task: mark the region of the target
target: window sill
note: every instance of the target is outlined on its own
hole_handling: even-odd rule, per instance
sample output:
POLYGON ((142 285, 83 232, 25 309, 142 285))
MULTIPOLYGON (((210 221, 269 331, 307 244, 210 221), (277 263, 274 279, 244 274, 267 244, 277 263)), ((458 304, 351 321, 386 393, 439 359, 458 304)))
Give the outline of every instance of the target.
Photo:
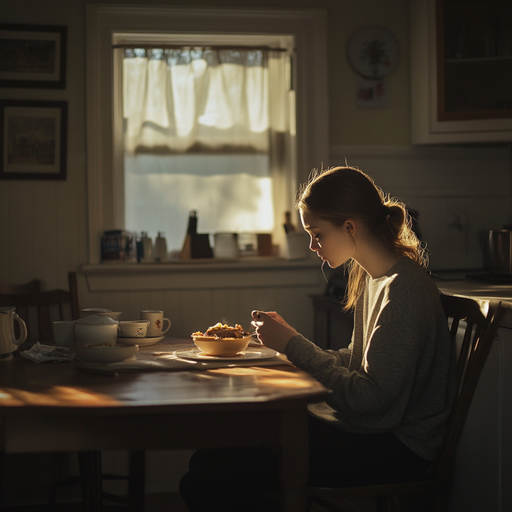
POLYGON ((288 260, 277 258, 243 258, 239 260, 191 260, 186 262, 146 263, 83 264, 79 270, 86 278, 89 291, 93 292, 196 289, 216 289, 297 286, 320 286, 324 279, 320 269, 320 261, 314 256, 298 260, 288 260))

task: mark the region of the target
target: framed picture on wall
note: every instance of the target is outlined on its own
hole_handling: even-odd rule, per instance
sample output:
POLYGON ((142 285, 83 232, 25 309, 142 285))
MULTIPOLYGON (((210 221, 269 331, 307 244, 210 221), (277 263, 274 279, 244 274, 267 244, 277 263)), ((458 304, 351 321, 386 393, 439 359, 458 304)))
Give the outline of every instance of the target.
POLYGON ((66 180, 67 146, 67 102, 53 101, 0 100, 0 179, 19 180, 66 180))
POLYGON ((63 26, 29 25, 15 24, 0 24, 0 87, 23 88, 45 88, 64 89, 66 85, 66 51, 67 27, 63 26))

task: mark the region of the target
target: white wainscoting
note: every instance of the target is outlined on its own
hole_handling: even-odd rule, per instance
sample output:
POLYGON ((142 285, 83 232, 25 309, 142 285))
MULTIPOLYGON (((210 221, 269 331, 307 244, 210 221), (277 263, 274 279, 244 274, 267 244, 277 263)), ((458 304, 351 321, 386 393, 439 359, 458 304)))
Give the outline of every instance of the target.
POLYGON ((83 265, 80 269, 79 283, 81 307, 103 307, 122 312, 122 320, 138 319, 142 309, 161 309, 171 321, 171 329, 167 334, 173 337, 188 337, 197 330, 202 330, 220 321, 231 324, 238 323, 248 330, 250 326, 252 309, 276 310, 300 332, 310 339, 313 335, 313 306, 309 295, 323 293, 326 283, 320 268, 321 262, 312 252, 312 258, 300 260, 268 259, 229 262, 145 264, 83 265))

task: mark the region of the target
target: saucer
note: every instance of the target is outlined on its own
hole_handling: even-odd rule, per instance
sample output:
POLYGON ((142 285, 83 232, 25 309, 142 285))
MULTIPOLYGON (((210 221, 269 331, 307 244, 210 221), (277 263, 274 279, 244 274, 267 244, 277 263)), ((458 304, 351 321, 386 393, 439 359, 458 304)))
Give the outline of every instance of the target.
POLYGON ((208 360, 212 361, 219 360, 233 360, 268 359, 278 356, 279 353, 266 347, 262 347, 261 349, 248 348, 242 351, 238 354, 234 356, 212 356, 204 354, 201 350, 197 349, 187 350, 181 350, 175 351, 176 356, 187 359, 204 360, 208 360))
POLYGON ((129 345, 150 346, 155 344, 163 340, 166 336, 161 336, 157 337, 144 337, 140 338, 136 337, 118 337, 118 342, 129 345))

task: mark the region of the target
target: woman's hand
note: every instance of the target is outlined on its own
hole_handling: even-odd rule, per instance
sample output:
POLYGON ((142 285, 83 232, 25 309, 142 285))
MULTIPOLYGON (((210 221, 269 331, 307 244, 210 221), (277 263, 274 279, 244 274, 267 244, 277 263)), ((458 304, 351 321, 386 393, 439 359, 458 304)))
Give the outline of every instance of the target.
POLYGON ((264 312, 256 310, 252 312, 252 324, 255 328, 258 338, 264 345, 284 354, 285 348, 289 340, 298 334, 298 332, 288 324, 284 320, 280 315, 275 312, 264 312))

